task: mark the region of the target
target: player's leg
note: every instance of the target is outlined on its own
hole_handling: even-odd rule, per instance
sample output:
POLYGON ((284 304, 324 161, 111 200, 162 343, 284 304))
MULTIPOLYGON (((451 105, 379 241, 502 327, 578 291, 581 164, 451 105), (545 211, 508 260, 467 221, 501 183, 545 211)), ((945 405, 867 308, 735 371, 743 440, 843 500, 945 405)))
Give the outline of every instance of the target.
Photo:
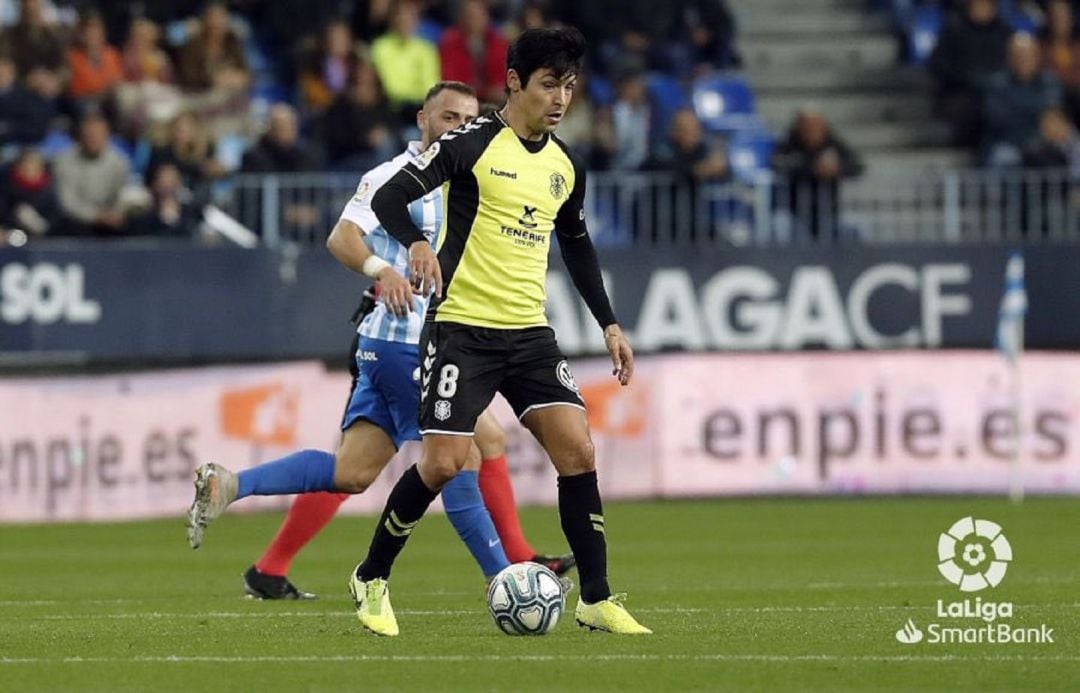
POLYGON ((581 596, 575 610, 575 616, 580 625, 595 629, 628 634, 646 634, 652 632, 637 622, 621 605, 622 596, 612 596, 607 579, 607 553, 604 516, 595 467, 594 449, 589 433, 585 411, 577 406, 559 405, 533 409, 521 419, 548 453, 558 473, 558 504, 563 531, 578 562, 578 570, 581 582, 581 596))
POLYGON ((575 566, 576 562, 572 553, 559 556, 539 554, 535 552, 526 539, 521 526, 510 478, 505 453, 505 433, 489 409, 478 418, 474 440, 482 459, 478 477, 478 481, 485 505, 497 530, 509 562, 533 561, 544 565, 561 577, 575 566))
POLYGON ((519 354, 501 391, 520 419, 546 451, 558 474, 558 504, 562 529, 578 562, 581 594, 575 613, 578 622, 587 627, 621 633, 650 633, 621 606, 621 597, 612 597, 607 579, 607 552, 603 509, 596 476, 594 448, 589 431, 585 407, 567 362, 559 350, 551 329, 523 330, 515 345, 515 353, 519 354))
MULTIPOLYGON (((260 559, 244 573, 244 587, 247 594, 260 599, 306 599, 314 596, 295 587, 287 578, 292 561, 302 548, 328 524, 349 494, 321 492, 297 495, 275 537, 260 559)), ((335 487, 361 493, 372 483, 394 454, 396 449, 387 432, 365 419, 358 419, 350 424, 344 434, 336 454, 335 487)))
POLYGON ((474 443, 470 448, 465 466, 443 487, 441 494, 447 517, 488 580, 510 564, 502 542, 482 497, 478 481, 478 476, 481 466, 480 451, 474 443))
MULTIPOLYGON (((353 346, 357 356, 352 370, 354 383, 342 422, 344 432, 336 456, 334 487, 354 493, 362 493, 372 484, 404 441, 420 439, 416 423, 418 401, 417 386, 413 376, 418 361, 415 345, 366 338, 353 346)), ((346 495, 316 493, 297 496, 281 529, 261 561, 245 573, 245 588, 248 593, 265 598, 280 593, 289 596, 299 592, 285 577, 293 558, 331 519, 346 495)))
POLYGON ((445 323, 429 322, 424 328, 420 343, 421 367, 421 390, 418 422, 423 439, 421 459, 401 476, 391 492, 378 522, 366 558, 356 567, 349 584, 361 625, 377 634, 396 635, 399 630, 390 605, 387 583, 393 563, 434 498, 466 463, 477 418, 493 397, 501 379, 505 361, 500 342, 485 337, 486 331, 445 323))
POLYGON ((359 431, 343 443, 338 455, 318 450, 303 450, 237 473, 215 463, 204 464, 196 470, 195 497, 188 514, 188 540, 193 549, 200 545, 207 525, 222 514, 230 504, 250 495, 285 495, 329 491, 361 493, 395 453, 394 443, 388 432, 395 432, 394 420, 379 386, 384 371, 406 370, 410 373, 416 367, 415 348, 406 366, 401 365, 388 350, 401 346, 379 340, 363 339, 357 352, 373 352, 386 356, 359 366, 342 425, 345 430, 358 423, 359 431))

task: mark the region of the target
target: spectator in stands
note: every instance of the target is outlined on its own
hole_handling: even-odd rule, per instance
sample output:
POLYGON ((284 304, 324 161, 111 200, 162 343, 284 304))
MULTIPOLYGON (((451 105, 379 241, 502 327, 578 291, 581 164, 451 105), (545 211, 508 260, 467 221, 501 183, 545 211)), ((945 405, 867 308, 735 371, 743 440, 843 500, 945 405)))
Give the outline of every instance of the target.
POLYGON ((223 3, 215 1, 208 4, 202 14, 198 31, 179 49, 177 61, 177 81, 180 86, 189 91, 218 90, 232 93, 245 91, 251 78, 241 39, 230 27, 228 10, 223 3))
POLYGON ((1067 169, 1074 179, 1080 179, 1080 135, 1061 109, 1049 109, 1042 114, 1039 124, 1039 133, 1027 147, 1024 153, 1024 164, 1029 167, 1040 168, 1067 169))
POLYGON ((171 61, 160 45, 160 30, 157 24, 147 18, 136 18, 131 22, 122 53, 123 73, 123 81, 133 83, 152 82, 167 85, 173 81, 173 69, 171 61))
POLYGON ((301 172, 318 170, 322 162, 320 157, 315 154, 309 144, 300 141, 296 111, 289 104, 279 103, 271 107, 268 130, 251 149, 244 154, 241 170, 247 173, 268 173, 301 172))
POLYGON ((135 235, 163 237, 191 237, 198 227, 200 210, 191 191, 185 186, 180 170, 172 164, 164 164, 155 169, 149 183, 149 188, 151 201, 148 208, 131 219, 130 234, 135 235))
POLYGON ((18 69, 20 77, 25 77, 33 68, 40 67, 59 75, 65 66, 64 44, 62 33, 59 28, 48 21, 44 14, 41 0, 20 0, 19 5, 20 12, 18 22, 6 30, 0 39, 0 43, 9 47, 18 69))
POLYGON ((197 190, 202 183, 215 179, 225 174, 225 168, 215 157, 215 149, 214 144, 197 117, 192 112, 182 112, 174 118, 170 125, 168 139, 164 144, 153 148, 147 165, 146 178, 149 187, 159 167, 167 165, 175 167, 180 173, 184 186, 192 190, 197 190))
POLYGON ((40 153, 32 148, 24 148, 5 173, 0 190, 0 213, 3 227, 23 229, 30 237, 39 237, 51 232, 59 217, 59 208, 52 178, 40 153))
POLYGON ((781 205, 785 202, 798 223, 805 228, 813 239, 836 239, 839 232, 839 199, 842 179, 860 176, 864 168, 861 160, 834 132, 823 115, 815 110, 807 109, 798 113, 785 141, 778 146, 772 157, 772 169, 783 177, 779 198, 781 205))
POLYGON ((706 139, 701 122, 691 108, 684 108, 676 112, 672 119, 668 141, 648 163, 646 168, 674 172, 680 185, 694 188, 700 183, 725 181, 731 179, 731 171, 725 147, 720 143, 706 139))
POLYGON ((643 66, 638 58, 629 57, 615 70, 616 99, 612 107, 612 118, 615 142, 615 150, 610 164, 613 169, 623 171, 639 170, 651 154, 649 136, 653 116, 643 66))
POLYGON ((1041 115, 1049 109, 1060 107, 1062 99, 1061 84, 1052 73, 1042 70, 1039 45, 1030 34, 1018 33, 1010 41, 1008 52, 1008 70, 992 77, 985 95, 985 131, 984 160, 990 166, 1020 165, 1023 149, 1037 136, 1041 115))
POLYGON ((725 0, 689 0, 683 11, 683 16, 686 32, 689 36, 695 72, 701 73, 710 69, 724 69, 738 67, 742 62, 735 46, 735 20, 725 0))
MULTIPOLYGON (((43 139, 56 112, 55 99, 45 97, 34 90, 26 87, 19 83, 16 76, 17 68, 10 55, 0 51, 0 145, 37 143, 43 139)), ((34 68, 37 73, 42 68, 34 68)))
POLYGON ((123 76, 123 62, 118 51, 106 42, 105 26, 100 14, 94 10, 84 10, 80 15, 74 42, 68 53, 68 67, 70 75, 68 86, 68 94, 75 100, 93 99, 103 101, 111 96, 113 88, 120 83, 123 76))
POLYGON ((382 94, 377 74, 370 63, 361 63, 353 70, 347 90, 337 97, 324 116, 321 126, 323 142, 331 164, 335 169, 358 171, 364 171, 393 156, 399 146, 393 133, 393 118, 382 94))
POLYGON ((353 3, 352 26, 353 32, 357 38, 369 44, 376 39, 389 31, 394 0, 357 0, 353 3))
POLYGON ((1040 36, 1041 50, 1044 67, 1056 74, 1064 89, 1063 95, 1066 112, 1076 124, 1080 121, 1080 35, 1077 31, 1073 7, 1068 0, 1051 0, 1047 7, 1047 22, 1040 36))
POLYGON ((431 42, 416 35, 421 9, 417 0, 398 0, 392 14, 391 31, 375 40, 371 50, 371 57, 392 109, 396 112, 403 124, 415 125, 415 114, 422 106, 427 90, 440 79, 440 63, 437 49, 431 42))
POLYGON ((947 19, 929 61, 929 68, 937 83, 937 106, 939 113, 949 121, 957 144, 968 146, 979 143, 981 134, 983 91, 991 76, 1005 67, 1008 42, 1013 31, 999 14, 996 0, 966 0, 960 12, 954 13, 947 19))
POLYGON ((316 113, 323 113, 330 105, 348 86, 350 75, 354 69, 357 61, 352 32, 348 24, 341 20, 335 20, 325 27, 321 40, 316 45, 306 46, 302 53, 299 80, 299 89, 302 102, 309 111, 316 113))
POLYGON ((78 125, 78 144, 60 154, 54 162, 56 187, 63 218, 62 232, 72 235, 117 236, 125 231, 125 214, 121 202, 121 195, 128 181, 130 170, 129 161, 110 144, 110 131, 108 122, 99 112, 91 110, 84 114, 78 125))
POLYGON ((475 89, 480 101, 500 104, 505 101, 505 91, 507 41, 492 24, 485 0, 461 0, 457 25, 446 30, 439 44, 439 52, 442 68, 442 79, 465 82, 475 89))

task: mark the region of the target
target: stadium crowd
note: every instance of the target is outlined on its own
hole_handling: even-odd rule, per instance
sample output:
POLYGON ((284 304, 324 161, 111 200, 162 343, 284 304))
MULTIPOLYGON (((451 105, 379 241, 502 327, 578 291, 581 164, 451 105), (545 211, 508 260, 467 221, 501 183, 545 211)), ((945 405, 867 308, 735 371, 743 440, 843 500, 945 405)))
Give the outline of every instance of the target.
MULTIPOLYGON (((526 28, 565 22, 581 28, 589 40, 588 68, 559 133, 595 171, 666 171, 684 185, 739 179, 729 131, 711 126, 688 93, 691 82, 740 67, 735 20, 728 0, 341 0, 78 2, 59 0, 6 0, 0 11, 0 229, 20 229, 23 239, 58 236, 110 238, 137 235, 190 237, 204 206, 235 174, 333 171, 356 175, 399 152, 415 132, 415 112, 428 86, 442 78, 472 84, 488 108, 502 104, 506 43, 526 28)), ((925 68, 934 79, 938 114, 952 125, 957 146, 969 147, 986 166, 1056 167, 1080 171, 1080 36, 1072 0, 868 0, 867 7, 888 5, 903 19, 931 8, 941 18, 925 68)), ((840 181, 863 171, 861 159, 820 113, 809 110, 794 115, 788 133, 770 134, 764 165, 810 192, 812 219, 835 210, 840 181)))
POLYGON ((662 146, 651 147, 643 132, 658 134, 661 125, 642 86, 646 73, 660 72, 676 79, 737 66, 732 15, 724 0, 684 0, 660 4, 644 0, 600 0, 584 3, 561 0, 399 0, 232 2, 65 3, 59 0, 8 0, 0 9, 0 118, 0 227, 23 230, 28 236, 119 237, 133 235, 188 236, 213 183, 236 173, 335 171, 359 173, 396 154, 415 133, 415 112, 426 90, 438 79, 456 79, 472 85, 487 105, 501 105, 507 41, 525 28, 563 21, 577 25, 591 38, 590 75, 580 83, 579 102, 559 131, 596 169, 672 169, 691 178, 723 178, 729 171, 718 142, 704 136, 691 109, 667 116, 662 126, 673 125, 662 146))

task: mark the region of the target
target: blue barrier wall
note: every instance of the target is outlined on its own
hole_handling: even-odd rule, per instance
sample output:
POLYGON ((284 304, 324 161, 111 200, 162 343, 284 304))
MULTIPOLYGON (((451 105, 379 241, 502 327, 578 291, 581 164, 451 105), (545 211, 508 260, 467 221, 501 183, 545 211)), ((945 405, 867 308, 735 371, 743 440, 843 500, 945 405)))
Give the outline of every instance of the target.
MULTIPOLYGON (((348 320, 368 280, 342 269, 323 249, 285 250, 109 245, 0 249, 0 354, 6 361, 54 360, 179 362, 252 359, 341 358, 352 335, 348 320)), ((601 259, 619 318, 632 333, 638 352, 678 349, 768 349, 950 347, 989 347, 993 340, 1008 248, 905 247, 880 248, 684 251, 604 250, 601 259)), ((1026 251, 1028 303, 1027 339, 1030 348, 1065 349, 1080 347, 1080 247, 1037 247, 1026 251)), ((549 278, 549 316, 568 355, 602 351, 599 334, 555 256, 549 278)))

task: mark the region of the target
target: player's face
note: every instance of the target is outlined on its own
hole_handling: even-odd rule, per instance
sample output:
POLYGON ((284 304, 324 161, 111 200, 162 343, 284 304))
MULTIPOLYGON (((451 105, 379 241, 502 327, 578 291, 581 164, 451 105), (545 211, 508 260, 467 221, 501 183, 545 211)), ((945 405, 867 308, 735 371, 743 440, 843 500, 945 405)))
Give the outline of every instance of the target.
POLYGON ((553 71, 547 68, 542 68, 533 72, 525 85, 519 92, 523 109, 526 114, 529 129, 536 134, 553 132, 565 115, 572 99, 577 77, 575 73, 561 78, 556 77, 553 71))
POLYGON ((471 121, 478 116, 479 108, 478 100, 474 97, 451 90, 445 89, 431 100, 421 112, 419 125, 424 136, 426 146, 435 141, 445 133, 471 121))

